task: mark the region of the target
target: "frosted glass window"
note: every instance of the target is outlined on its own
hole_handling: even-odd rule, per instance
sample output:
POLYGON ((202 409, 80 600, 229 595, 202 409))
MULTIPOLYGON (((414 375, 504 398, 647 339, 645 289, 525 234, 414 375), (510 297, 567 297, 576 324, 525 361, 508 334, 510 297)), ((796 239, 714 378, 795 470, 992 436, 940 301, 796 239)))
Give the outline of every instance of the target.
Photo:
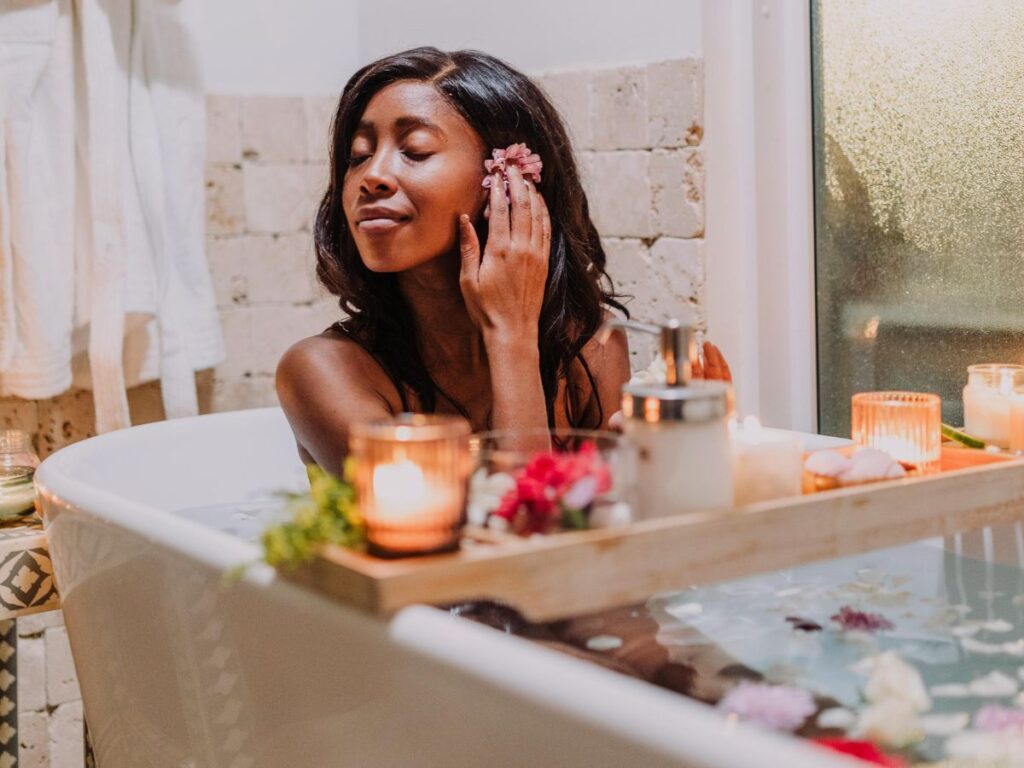
POLYGON ((823 433, 848 436, 850 397, 853 392, 893 388, 936 392, 942 397, 944 421, 962 424, 961 392, 969 364, 979 362, 1024 362, 1024 0, 815 0, 812 4, 819 421, 823 433))

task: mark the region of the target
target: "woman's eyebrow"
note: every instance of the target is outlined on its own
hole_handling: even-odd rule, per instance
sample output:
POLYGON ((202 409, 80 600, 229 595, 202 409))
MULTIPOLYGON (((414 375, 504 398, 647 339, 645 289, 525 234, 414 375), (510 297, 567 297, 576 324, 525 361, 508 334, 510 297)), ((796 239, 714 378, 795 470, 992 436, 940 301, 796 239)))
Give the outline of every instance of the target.
POLYGON ((443 129, 435 123, 424 117, 410 116, 404 116, 395 120, 395 126, 403 135, 417 129, 424 129, 436 134, 439 137, 444 138, 446 135, 443 129))

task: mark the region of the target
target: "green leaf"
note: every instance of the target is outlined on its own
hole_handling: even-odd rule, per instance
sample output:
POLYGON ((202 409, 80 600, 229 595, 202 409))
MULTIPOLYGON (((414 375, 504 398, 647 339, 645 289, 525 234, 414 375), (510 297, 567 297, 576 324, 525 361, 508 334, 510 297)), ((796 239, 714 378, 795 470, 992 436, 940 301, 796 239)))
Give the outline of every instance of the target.
POLYGON ((584 530, 588 528, 588 523, 583 510, 571 508, 563 507, 561 517, 561 524, 563 529, 568 530, 584 530))
MULTIPOLYGON (((307 474, 310 484, 310 493, 287 495, 292 520, 268 528, 262 535, 265 562, 275 566, 294 567, 311 559, 318 545, 328 544, 359 548, 365 545, 365 526, 357 507, 353 483, 333 476, 316 465, 307 465, 307 474)), ((346 477, 352 477, 350 465, 346 465, 346 477)))
POLYGON ((958 443, 968 448, 981 449, 985 449, 985 442, 969 435, 964 432, 944 423, 940 426, 943 437, 958 443))

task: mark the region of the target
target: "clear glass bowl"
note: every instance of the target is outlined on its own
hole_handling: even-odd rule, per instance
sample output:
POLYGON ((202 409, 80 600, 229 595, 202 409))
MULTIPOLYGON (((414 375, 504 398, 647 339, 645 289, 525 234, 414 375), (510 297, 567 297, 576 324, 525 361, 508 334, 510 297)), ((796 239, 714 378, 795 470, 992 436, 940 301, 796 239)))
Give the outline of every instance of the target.
POLYGON ((34 512, 36 496, 34 485, 34 473, 40 462, 31 444, 28 433, 18 430, 2 430, 0 434, 0 521, 9 520, 34 512))
POLYGON ((562 529, 609 527, 631 523, 635 502, 637 467, 636 448, 622 436, 613 432, 564 429, 547 429, 494 431, 476 434, 470 439, 473 467, 468 496, 468 519, 470 524, 527 535, 535 533, 552 533, 562 529))

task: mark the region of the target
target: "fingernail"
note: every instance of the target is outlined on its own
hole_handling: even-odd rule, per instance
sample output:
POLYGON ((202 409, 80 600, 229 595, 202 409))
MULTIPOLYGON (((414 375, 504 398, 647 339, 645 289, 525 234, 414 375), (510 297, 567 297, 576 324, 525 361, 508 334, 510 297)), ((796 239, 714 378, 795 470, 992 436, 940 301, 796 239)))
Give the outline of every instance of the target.
POLYGON ((469 218, 467 214, 461 214, 459 218, 460 218, 460 222, 464 223, 464 224, 469 222, 469 218))

